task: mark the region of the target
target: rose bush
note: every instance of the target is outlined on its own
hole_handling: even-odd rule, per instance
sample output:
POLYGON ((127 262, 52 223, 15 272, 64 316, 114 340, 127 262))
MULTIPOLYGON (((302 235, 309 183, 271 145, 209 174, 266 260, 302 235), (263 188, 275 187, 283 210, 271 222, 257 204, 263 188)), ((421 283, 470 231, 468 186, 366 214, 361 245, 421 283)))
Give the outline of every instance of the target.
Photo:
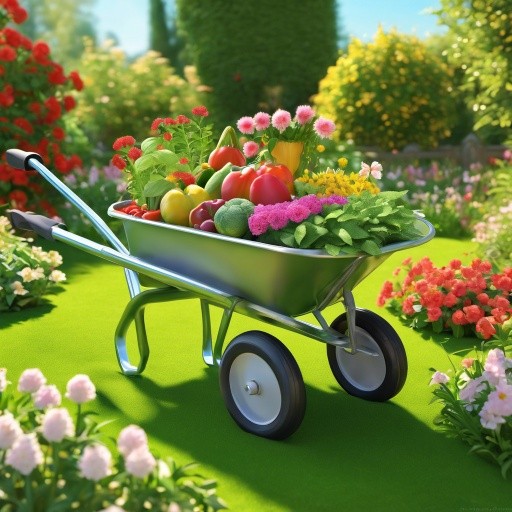
MULTIPOLYGON (((61 65, 52 60, 49 46, 43 41, 33 42, 12 27, 7 27, 7 23, 21 24, 29 17, 17 0, 0 0, 0 144, 2 148, 18 148, 39 153, 48 165, 53 166, 59 173, 66 174, 81 164, 79 157, 65 154, 61 149, 66 137, 62 118, 64 114, 75 107, 75 98, 71 95, 71 90, 82 90, 83 83, 77 71, 72 71, 67 75, 61 65)), ((29 173, 15 169, 8 165, 3 154, 0 160, 0 206, 5 205, 24 210, 42 211, 51 216, 56 215, 56 210, 50 198, 55 195, 50 186, 41 181, 29 181, 29 173)))

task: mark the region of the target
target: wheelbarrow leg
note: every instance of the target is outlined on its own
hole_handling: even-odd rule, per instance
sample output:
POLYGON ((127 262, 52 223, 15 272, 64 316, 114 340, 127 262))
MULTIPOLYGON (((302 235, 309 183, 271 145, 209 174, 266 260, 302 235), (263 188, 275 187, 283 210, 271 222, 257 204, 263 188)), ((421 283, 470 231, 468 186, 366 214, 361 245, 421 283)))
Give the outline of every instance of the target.
POLYGON ((222 356, 222 350, 232 316, 238 300, 234 300, 230 308, 225 308, 222 316, 216 338, 215 345, 213 343, 211 328, 211 322, 209 306, 209 302, 205 299, 200 299, 201 305, 203 328, 203 335, 202 356, 205 363, 209 366, 219 366, 222 356))
POLYGON ((115 336, 115 346, 117 359, 123 374, 128 375, 138 375, 142 373, 147 363, 150 351, 146 333, 144 317, 144 309, 147 304, 154 303, 171 301, 197 297, 193 293, 166 287, 147 290, 137 295, 130 300, 123 313, 116 329, 115 336), (134 320, 135 322, 139 359, 138 364, 132 364, 128 355, 126 336, 129 327, 134 320))

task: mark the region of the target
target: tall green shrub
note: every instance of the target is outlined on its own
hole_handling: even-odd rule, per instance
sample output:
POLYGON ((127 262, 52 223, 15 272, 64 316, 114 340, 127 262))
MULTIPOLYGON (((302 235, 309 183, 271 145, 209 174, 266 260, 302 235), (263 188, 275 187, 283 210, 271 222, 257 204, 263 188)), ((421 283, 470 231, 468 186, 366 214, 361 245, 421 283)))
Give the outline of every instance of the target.
POLYGON ((320 113, 335 120, 338 128, 337 137, 343 140, 351 139, 358 145, 376 145, 382 148, 400 149, 409 143, 416 143, 426 147, 436 146, 438 141, 450 135, 450 128, 453 122, 452 76, 450 69, 417 38, 393 31, 386 33, 380 28, 373 42, 365 43, 357 39, 351 40, 346 54, 341 55, 335 65, 329 68, 326 77, 320 82, 319 93, 314 99, 320 113))
POLYGON ((293 111, 297 105, 309 102, 310 96, 315 93, 320 79, 337 57, 335 0, 260 0, 256 2, 215 0, 177 0, 179 29, 187 36, 188 49, 201 81, 212 90, 207 102, 214 121, 223 125, 233 123, 241 116, 261 110, 274 111, 276 107, 282 107, 293 111))
POLYGON ((447 26, 455 41, 444 49, 446 57, 464 74, 461 89, 464 93, 468 107, 474 112, 475 121, 474 129, 482 139, 492 142, 512 141, 512 111, 511 106, 512 84, 512 0, 471 0, 441 0, 441 9, 436 11, 440 22, 447 26))

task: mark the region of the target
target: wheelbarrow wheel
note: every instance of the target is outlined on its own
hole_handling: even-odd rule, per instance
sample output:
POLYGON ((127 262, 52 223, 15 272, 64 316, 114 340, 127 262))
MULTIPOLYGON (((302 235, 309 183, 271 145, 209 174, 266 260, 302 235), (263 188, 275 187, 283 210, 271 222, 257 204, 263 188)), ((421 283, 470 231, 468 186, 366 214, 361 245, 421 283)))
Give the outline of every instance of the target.
POLYGON ((261 331, 248 331, 234 338, 225 351, 220 364, 220 387, 228 411, 236 423, 245 431, 266 438, 280 440, 287 438, 297 430, 303 420, 306 404, 306 395, 304 383, 299 367, 287 347, 273 336, 261 331))
MULTIPOLYGON (((357 397, 373 401, 385 401, 395 396, 402 388, 405 382, 407 374, 407 356, 400 338, 391 325, 380 316, 368 310, 356 309, 355 322, 356 326, 355 333, 357 353, 353 353, 342 347, 327 344, 327 354, 330 367, 334 376, 342 388, 350 394, 357 397)), ((348 326, 346 314, 342 314, 332 322, 331 327, 341 333, 348 333, 348 326)))

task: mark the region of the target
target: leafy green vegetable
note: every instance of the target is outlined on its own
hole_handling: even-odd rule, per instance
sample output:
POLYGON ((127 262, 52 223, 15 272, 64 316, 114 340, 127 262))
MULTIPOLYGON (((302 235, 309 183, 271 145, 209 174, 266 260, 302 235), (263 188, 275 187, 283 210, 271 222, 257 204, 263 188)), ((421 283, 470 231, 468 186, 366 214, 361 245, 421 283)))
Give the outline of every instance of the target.
POLYGON ((321 215, 312 215, 300 224, 291 222, 285 227, 277 231, 269 229, 258 238, 262 242, 304 249, 323 249, 331 255, 343 253, 355 254, 362 253, 377 255, 381 253, 381 247, 387 244, 421 237, 421 233, 415 225, 416 217, 414 213, 403 201, 406 192, 384 192, 374 195, 365 191, 361 195, 349 197, 346 205, 333 204, 324 206, 321 215))

